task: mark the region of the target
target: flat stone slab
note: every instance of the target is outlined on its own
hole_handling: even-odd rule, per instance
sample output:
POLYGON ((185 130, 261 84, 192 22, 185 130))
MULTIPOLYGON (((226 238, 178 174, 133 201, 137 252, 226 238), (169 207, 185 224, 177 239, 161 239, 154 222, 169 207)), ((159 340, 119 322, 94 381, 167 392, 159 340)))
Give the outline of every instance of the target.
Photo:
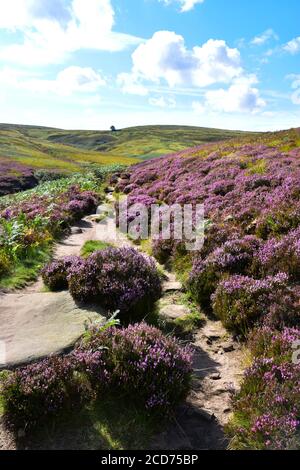
POLYGON ((184 305, 171 304, 167 304, 167 305, 162 306, 159 311, 160 315, 161 315, 174 320, 178 318, 183 317, 189 314, 190 310, 184 305))
POLYGON ((112 208, 111 204, 106 203, 102 203, 104 204, 99 205, 96 212, 97 215, 101 215, 103 214, 112 212, 112 208))
POLYGON ((87 323, 104 318, 104 312, 94 308, 81 308, 76 305, 68 291, 56 293, 25 293, 3 294, 0 298, 0 369, 8 368, 29 363, 52 354, 58 354, 71 348, 83 334, 87 323))
POLYGON ((181 283, 182 282, 176 281, 167 281, 163 283, 163 292, 172 292, 181 291, 183 287, 181 283))

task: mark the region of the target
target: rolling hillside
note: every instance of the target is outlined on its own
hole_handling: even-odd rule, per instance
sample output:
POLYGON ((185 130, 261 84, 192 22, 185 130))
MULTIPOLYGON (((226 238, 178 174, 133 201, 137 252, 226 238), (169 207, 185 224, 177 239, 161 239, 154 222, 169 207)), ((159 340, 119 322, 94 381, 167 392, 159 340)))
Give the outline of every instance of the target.
POLYGON ((149 126, 124 129, 116 132, 106 131, 69 131, 52 128, 4 124, 0 124, 0 195, 32 187, 36 184, 33 178, 33 171, 42 170, 64 173, 71 173, 80 171, 88 167, 92 164, 102 165, 121 164, 132 164, 144 159, 148 159, 175 152, 207 142, 214 142, 240 136, 246 134, 238 131, 230 131, 192 127, 168 126, 149 126))
POLYGON ((57 153, 61 152, 61 160, 69 159, 78 162, 78 149, 82 150, 83 161, 94 161, 102 163, 103 159, 139 158, 144 159, 152 158, 198 145, 202 143, 219 141, 247 134, 243 132, 184 126, 145 126, 123 129, 115 132, 107 131, 92 131, 76 130, 68 131, 59 129, 34 126, 27 126, 4 124, 0 124, 0 150, 2 157, 6 151, 9 157, 26 158, 25 150, 32 147, 33 151, 44 153, 51 157, 57 158, 57 153), (75 147, 77 152, 68 147, 75 147), (97 152, 96 156, 93 152, 97 152))

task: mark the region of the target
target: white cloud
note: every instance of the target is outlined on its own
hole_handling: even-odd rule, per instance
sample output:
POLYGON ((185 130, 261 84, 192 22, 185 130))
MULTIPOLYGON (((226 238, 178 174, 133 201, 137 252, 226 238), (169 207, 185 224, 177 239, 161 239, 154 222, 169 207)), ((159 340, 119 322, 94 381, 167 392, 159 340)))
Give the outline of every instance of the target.
POLYGON ((155 98, 151 98, 149 99, 149 103, 150 105, 162 108, 175 108, 176 106, 176 100, 173 98, 166 98, 162 96, 160 97, 155 98))
POLYGON ((292 80, 292 89, 296 90, 292 93, 291 97, 291 100, 293 104, 300 105, 300 75, 294 74, 292 74, 285 77, 292 80))
POLYGON ((112 31, 114 24, 114 12, 110 0, 72 0, 68 9, 64 0, 44 0, 42 9, 40 0, 2 0, 0 6, 0 29, 23 31, 24 39, 22 44, 13 44, 0 47, 0 59, 26 65, 44 65, 62 62, 68 54, 83 49, 116 51, 121 50, 131 45, 137 45, 142 40, 132 36, 112 31))
POLYGON ((40 93, 53 93, 64 96, 68 96, 77 93, 96 93, 101 87, 105 85, 105 81, 100 74, 91 68, 84 68, 75 66, 71 66, 59 72, 56 78, 52 80, 46 80, 38 77, 32 78, 25 72, 7 68, 0 70, 0 83, 7 87, 14 87, 40 93))
POLYGON ((124 93, 132 94, 137 95, 144 96, 148 95, 148 89, 138 81, 138 77, 137 77, 132 74, 126 73, 122 73, 118 75, 117 79, 117 83, 121 88, 124 93))
POLYGON ((31 80, 23 82, 23 86, 34 91, 47 92, 52 92, 61 95, 71 95, 76 92, 81 93, 94 93, 101 87, 105 85, 105 81, 100 74, 95 71, 91 68, 83 68, 75 66, 71 66, 58 73, 58 74, 55 80, 31 80))
POLYGON ((293 104, 300 105, 300 88, 296 89, 294 93, 293 93, 291 97, 293 104))
POLYGON ((283 46, 283 50, 291 54, 298 54, 296 53, 300 52, 300 36, 298 37, 293 39, 287 43, 283 46))
POLYGON ((159 0, 162 1, 167 5, 171 4, 172 3, 179 3, 181 7, 181 12, 186 12, 192 10, 196 4, 200 4, 204 2, 204 0, 159 0))
POLYGON ((257 36, 252 39, 251 43, 254 45, 262 45, 272 39, 277 40, 279 39, 278 35, 270 28, 265 31, 260 35, 257 36))
POLYGON ((211 39, 201 46, 196 46, 190 50, 186 48, 183 37, 173 32, 167 31, 159 31, 154 34, 152 38, 137 47, 132 56, 133 65, 131 75, 134 84, 149 82, 158 84, 165 82, 171 87, 184 86, 205 87, 217 83, 230 83, 232 79, 241 75, 243 71, 241 64, 240 54, 238 49, 228 47, 225 41, 211 39))
POLYGON ((23 29, 33 27, 37 20, 45 19, 57 21, 63 24, 66 21, 71 20, 71 13, 65 2, 62 0, 43 0, 43 2, 36 0, 2 0, 0 8, 0 28, 4 29, 13 30, 23 29))
POLYGON ((195 113, 196 114, 200 114, 200 115, 205 113, 206 111, 205 103, 204 105, 203 103, 196 101, 195 100, 192 104, 192 108, 195 113))
POLYGON ((256 113, 266 106, 265 101, 260 97, 259 90, 254 86, 257 82, 257 78, 253 75, 246 76, 235 79, 232 84, 228 89, 221 89, 206 91, 203 102, 194 101, 192 104, 193 111, 197 114, 203 114, 209 112, 238 113, 256 113))

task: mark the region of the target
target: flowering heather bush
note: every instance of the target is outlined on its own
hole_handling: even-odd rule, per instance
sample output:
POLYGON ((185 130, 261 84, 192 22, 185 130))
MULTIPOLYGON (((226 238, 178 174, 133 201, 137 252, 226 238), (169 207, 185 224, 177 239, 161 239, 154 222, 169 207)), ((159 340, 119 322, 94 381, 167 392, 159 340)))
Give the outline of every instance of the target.
POLYGON ((71 357, 53 357, 10 373, 2 380, 1 387, 1 392, 5 410, 5 414, 11 424, 20 426, 31 427, 41 423, 45 420, 56 416, 61 410, 70 410, 79 406, 89 398, 90 393, 79 376, 75 372, 75 364, 71 357))
POLYGON ((213 310, 217 317, 220 318, 226 328, 245 334, 252 325, 258 320, 267 315, 271 308, 272 304, 280 303, 289 293, 288 282, 288 276, 282 272, 273 277, 271 276, 263 280, 256 280, 250 277, 234 275, 225 280, 221 281, 213 297, 213 310))
POLYGON ((260 240, 253 236, 245 236, 244 238, 227 241, 219 248, 217 248, 203 260, 201 256, 195 259, 192 272, 191 272, 188 284, 190 290, 194 297, 200 304, 204 308, 209 308, 211 296, 214 293, 221 278, 225 275, 238 273, 245 274, 249 271, 260 245, 260 240))
POLYGON ((247 369, 240 391, 234 401, 235 418, 228 430, 233 437, 233 447, 241 449, 249 449, 283 450, 299 448, 299 441, 298 432, 300 423, 299 419, 300 413, 300 366, 292 362, 293 344, 300 339, 300 330, 285 328, 280 332, 268 327, 256 329, 251 335, 249 344, 254 358, 252 366, 247 369))
POLYGON ((0 158, 0 196, 2 196, 24 190, 28 189, 33 188, 38 184, 38 180, 36 178, 32 169, 24 165, 4 159, 0 158))
POLYGON ((94 253, 81 265, 72 266, 69 272, 68 281, 71 294, 76 300, 81 301, 95 300, 103 306, 111 311, 119 310, 124 314, 129 313, 140 319, 149 311, 155 301, 158 300, 161 294, 161 281, 154 261, 132 248, 109 248, 94 253))
POLYGON ((152 243, 152 255, 156 258, 159 263, 164 264, 168 261, 173 252, 173 240, 166 240, 159 238, 160 239, 153 240, 152 243))
MULTIPOLYGON (((205 218, 211 222, 206 231, 204 246, 195 258, 189 284, 194 297, 205 307, 210 307, 211 303, 210 298, 221 278, 229 274, 250 275, 262 280, 267 276, 284 272, 289 275, 291 284, 299 279, 297 235, 295 231, 300 225, 299 181, 300 177, 300 152, 298 148, 299 136, 291 132, 293 144, 290 151, 280 151, 281 134, 278 133, 277 148, 273 146, 273 135, 262 136, 258 141, 248 142, 242 140, 217 144, 209 144, 134 166, 121 181, 120 191, 125 189, 129 196, 129 206, 139 202, 145 202, 147 206, 152 203, 180 204, 203 203, 205 208, 205 218), (242 247, 248 236, 253 236, 258 246, 242 247), (284 236, 294 237, 294 241, 284 236)), ((161 240, 153 241, 153 252, 159 261, 173 260, 176 241, 171 238, 168 242, 161 240)))
POLYGON ((287 235, 280 239, 270 239, 262 246, 258 254, 258 258, 257 263, 262 275, 272 275, 281 271, 289 274, 291 280, 297 281, 300 276, 300 227, 297 229, 292 231, 287 235))
POLYGON ((72 218, 75 220, 79 220, 85 215, 92 213, 96 211, 98 199, 94 193, 90 191, 78 192, 78 188, 72 186, 68 192, 70 200, 65 207, 66 212, 71 214, 72 218))
POLYGON ((179 402, 185 398, 189 390, 192 370, 192 353, 187 347, 180 347, 176 340, 166 336, 159 330, 143 323, 141 324, 131 325, 127 328, 119 329, 115 327, 102 331, 95 328, 90 331, 89 340, 81 345, 74 354, 76 358, 87 373, 93 386, 101 390, 106 386, 108 391, 112 390, 124 394, 150 410, 159 410, 165 412, 171 411, 179 402))
POLYGON ((42 277, 45 284, 51 291, 57 291, 69 288, 67 279, 70 269, 74 266, 80 266, 85 262, 79 257, 73 256, 69 256, 54 261, 49 263, 42 271, 42 277))
POLYGON ((181 347, 175 339, 164 336, 161 331, 145 324, 140 324, 121 329, 113 327, 100 329, 96 327, 91 328, 86 339, 70 354, 64 357, 53 357, 10 373, 6 374, 1 383, 2 396, 6 418, 11 424, 26 427, 33 427, 52 417, 56 417, 60 412, 73 410, 96 398, 100 398, 106 394, 121 394, 149 411, 157 411, 168 413, 182 400, 186 397, 190 387, 192 368, 192 352, 186 347, 181 347))

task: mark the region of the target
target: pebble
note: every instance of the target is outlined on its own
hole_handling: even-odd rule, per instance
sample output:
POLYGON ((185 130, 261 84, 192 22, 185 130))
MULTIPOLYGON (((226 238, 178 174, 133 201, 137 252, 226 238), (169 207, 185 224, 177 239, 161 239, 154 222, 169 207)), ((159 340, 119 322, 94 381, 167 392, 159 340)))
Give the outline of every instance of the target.
POLYGON ((211 375, 210 374, 210 379, 216 381, 221 379, 221 375, 218 371, 217 373, 215 373, 211 375))
POLYGON ((235 348, 233 344, 231 343, 226 343, 222 345, 221 344, 221 348, 222 348, 224 352, 231 352, 235 350, 235 348))

